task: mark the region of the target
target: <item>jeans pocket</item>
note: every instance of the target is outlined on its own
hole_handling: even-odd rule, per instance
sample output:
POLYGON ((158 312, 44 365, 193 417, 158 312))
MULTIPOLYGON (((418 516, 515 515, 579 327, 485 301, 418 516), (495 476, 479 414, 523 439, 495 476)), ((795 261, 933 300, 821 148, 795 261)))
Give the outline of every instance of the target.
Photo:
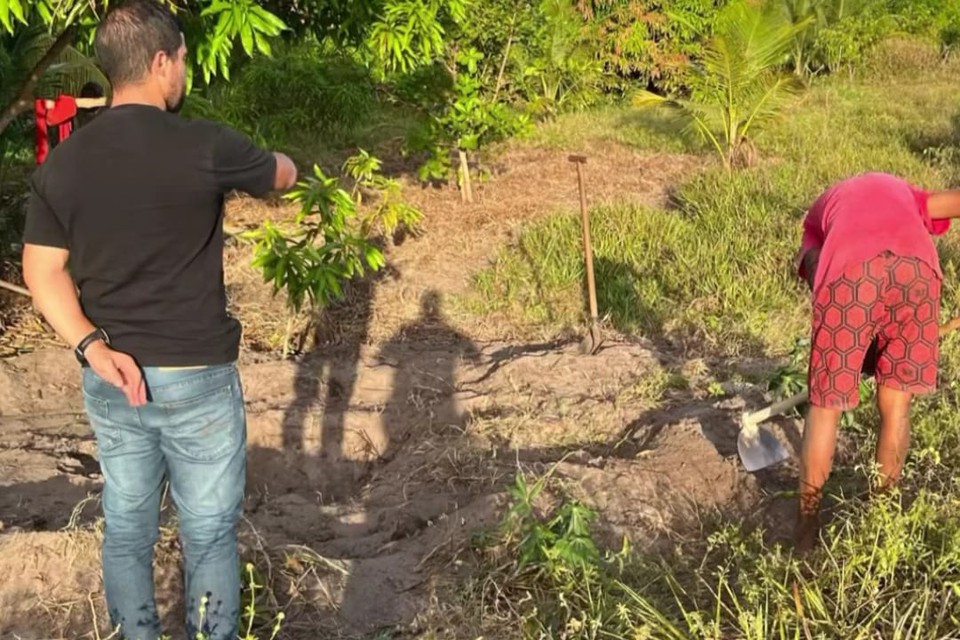
POLYGON ((164 440, 171 453, 185 460, 197 462, 210 462, 232 454, 245 444, 245 429, 242 399, 235 377, 229 383, 213 389, 209 389, 185 399, 160 403, 166 424, 164 440))
POLYGON ((96 438, 97 448, 101 455, 106 455, 122 446, 124 441, 122 429, 111 420, 110 403, 106 400, 91 395, 85 392, 83 395, 85 411, 96 438))

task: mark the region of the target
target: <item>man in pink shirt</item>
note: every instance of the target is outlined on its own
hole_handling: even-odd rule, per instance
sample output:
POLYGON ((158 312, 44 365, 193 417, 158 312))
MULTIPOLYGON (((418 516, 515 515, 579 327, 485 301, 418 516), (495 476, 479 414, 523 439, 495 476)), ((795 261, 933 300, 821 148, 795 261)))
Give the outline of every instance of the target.
POLYGON ((882 173, 866 173, 834 184, 817 199, 804 219, 802 244, 797 265, 799 275, 809 283, 814 301, 809 376, 809 408, 804 431, 799 489, 799 514, 795 534, 799 550, 811 549, 818 535, 821 492, 832 466, 840 414, 858 405, 860 373, 875 374, 878 385, 877 400, 881 421, 876 453, 882 489, 894 484, 900 476, 909 442, 909 411, 912 395, 934 392, 937 383, 939 303, 942 276, 937 251, 930 235, 941 235, 950 227, 950 218, 960 216, 960 191, 927 192, 895 176, 882 173))

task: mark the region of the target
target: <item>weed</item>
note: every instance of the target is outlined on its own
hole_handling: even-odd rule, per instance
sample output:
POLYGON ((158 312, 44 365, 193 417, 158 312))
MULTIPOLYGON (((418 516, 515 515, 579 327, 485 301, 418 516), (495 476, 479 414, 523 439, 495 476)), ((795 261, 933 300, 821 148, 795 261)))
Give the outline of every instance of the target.
POLYGON ((562 502, 543 516, 532 505, 546 478, 532 482, 520 474, 511 490, 512 504, 502 523, 499 536, 486 543, 500 545, 499 558, 511 553, 517 562, 512 574, 496 575, 497 593, 518 603, 514 614, 522 621, 527 637, 594 638, 741 639, 854 638, 948 638, 960 613, 960 590, 954 578, 960 565, 958 507, 956 500, 921 487, 909 499, 896 493, 878 497, 869 503, 841 502, 835 521, 824 530, 824 548, 804 562, 779 547, 766 545, 762 530, 746 531, 739 522, 719 526, 703 544, 680 546, 665 556, 644 556, 625 544, 617 553, 601 552, 591 538, 592 510, 577 502, 562 502))
MULTIPOLYGON (((275 640, 280 632, 285 616, 283 611, 278 612, 271 619, 270 636, 262 637, 255 631, 254 622, 258 617, 258 609, 257 590, 264 587, 258 583, 257 571, 252 563, 247 563, 244 568, 246 579, 244 590, 249 597, 249 601, 241 613, 241 623, 242 635, 238 636, 238 640, 275 640)), ((206 625, 206 613, 209 600, 205 595, 201 600, 198 607, 198 627, 202 630, 206 625)), ((203 631, 198 631, 192 640, 208 640, 209 636, 203 631)), ((170 636, 161 636, 161 640, 171 640, 170 636)), ((113 633, 119 634, 119 626, 113 633)))

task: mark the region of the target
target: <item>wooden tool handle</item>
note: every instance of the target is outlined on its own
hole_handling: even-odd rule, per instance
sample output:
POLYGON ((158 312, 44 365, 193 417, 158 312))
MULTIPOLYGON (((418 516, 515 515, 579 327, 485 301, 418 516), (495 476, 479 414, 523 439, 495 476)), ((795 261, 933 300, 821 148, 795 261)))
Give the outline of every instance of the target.
POLYGON ((742 418, 742 423, 745 428, 758 424, 766 420, 772 416, 777 415, 793 408, 804 402, 808 399, 808 391, 805 390, 788 398, 772 404, 755 412, 744 414, 742 418))

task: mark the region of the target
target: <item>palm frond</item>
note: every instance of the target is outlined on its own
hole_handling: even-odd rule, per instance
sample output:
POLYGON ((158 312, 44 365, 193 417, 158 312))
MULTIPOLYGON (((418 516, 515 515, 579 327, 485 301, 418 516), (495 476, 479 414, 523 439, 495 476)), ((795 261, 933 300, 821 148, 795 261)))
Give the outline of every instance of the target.
POLYGON ((769 82, 757 87, 755 94, 750 96, 749 102, 751 106, 745 118, 742 130, 745 135, 756 127, 760 127, 778 118, 783 112, 784 107, 803 89, 802 84, 796 76, 788 75, 778 75, 771 78, 769 82))
POLYGON ((665 97, 646 90, 638 90, 631 94, 630 100, 632 105, 642 108, 657 108, 671 112, 679 116, 684 124, 683 129, 684 134, 696 137, 702 141, 710 144, 721 156, 725 155, 723 143, 718 132, 724 129, 723 122, 725 110, 721 103, 716 102, 686 99, 675 97, 665 97))
POLYGON ((797 38, 813 21, 809 16, 795 21, 786 20, 784 10, 769 2, 761 4, 747 0, 734 0, 720 13, 714 33, 691 80, 691 95, 689 99, 667 98, 646 92, 633 94, 633 105, 644 107, 654 106, 668 107, 682 114, 692 128, 713 145, 728 167, 742 144, 748 144, 748 136, 777 116, 801 86, 796 76, 783 74, 782 66, 788 60, 797 38))
MULTIPOLYGON (((96 82, 106 88, 109 84, 107 79, 97 66, 94 61, 72 46, 67 46, 60 54, 51 66, 46 69, 37 84, 35 91, 38 95, 49 96, 58 93, 68 93, 77 94, 86 82, 96 82)), ((23 31, 14 39, 10 52, 10 59, 12 63, 9 68, 1 67, 4 72, 4 86, 13 91, 53 45, 56 39, 44 28, 34 27, 23 31)))
POLYGON ((771 68, 782 64, 788 56, 796 37, 811 25, 812 21, 809 17, 798 23, 790 23, 784 19, 783 14, 770 8, 770 2, 760 6, 742 0, 729 4, 718 18, 714 38, 704 55, 703 66, 708 75, 723 77, 727 83, 735 86, 748 83, 771 68))

